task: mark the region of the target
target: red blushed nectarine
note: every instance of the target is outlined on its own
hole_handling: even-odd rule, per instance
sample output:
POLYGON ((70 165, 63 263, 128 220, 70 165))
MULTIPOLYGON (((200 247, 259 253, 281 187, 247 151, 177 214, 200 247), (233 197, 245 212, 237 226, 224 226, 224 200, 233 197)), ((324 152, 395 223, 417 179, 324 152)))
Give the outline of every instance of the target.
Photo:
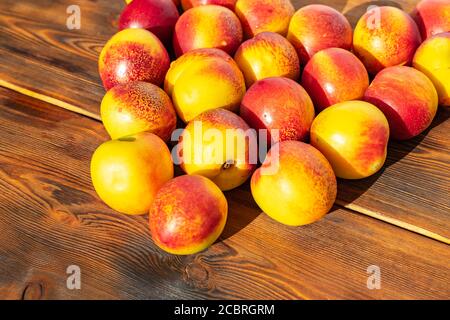
POLYGON ((317 52, 327 48, 336 47, 350 50, 352 46, 352 28, 345 16, 336 10, 328 6, 315 4, 303 7, 295 13, 290 22, 287 38, 295 47, 302 64, 304 64, 317 52))
POLYGON ((175 25, 179 17, 178 10, 172 1, 162 0, 135 0, 128 4, 121 14, 119 21, 119 30, 130 28, 141 28, 146 29, 156 35, 163 43, 167 45, 171 43, 172 36, 175 25))
POLYGON ((278 33, 283 36, 286 36, 288 29, 290 20, 295 10, 290 0, 238 0, 236 3, 236 7, 235 11, 242 24, 244 33, 246 38, 250 38, 262 32, 273 32, 278 33))
POLYGON ((432 82, 421 72, 413 68, 404 66, 396 66, 384 69, 377 75, 365 93, 364 100, 378 107, 385 115, 389 123, 391 137, 398 140, 402 140, 409 139, 419 134, 427 128, 431 123, 436 113, 438 105, 438 96, 432 82))
POLYGON ((142 82, 137 81, 125 84, 118 85, 109 90, 104 97, 101 104, 101 118, 106 129, 112 139, 116 139, 125 136, 145 131, 149 131, 157 135, 166 142, 170 139, 172 132, 176 127, 176 113, 171 101, 165 92, 160 88, 150 83, 142 82))
POLYGON ((181 167, 188 174, 196 174, 204 176, 210 179, 217 184, 220 189, 225 191, 233 189, 244 183, 250 176, 256 167, 257 159, 257 147, 256 134, 247 124, 244 120, 234 113, 225 109, 215 109, 204 112, 188 123, 181 136, 178 152, 182 155, 181 167), (253 161, 250 152, 254 157, 253 161))
POLYGON ((337 192, 336 178, 328 161, 319 151, 310 145, 297 141, 282 141, 271 148, 261 168, 257 169, 251 179, 251 192, 256 202, 262 210, 272 218, 281 223, 292 226, 298 226, 308 224, 316 221, 323 217, 331 208, 335 200, 337 192), (268 166, 278 166, 274 171, 270 170, 263 174, 268 166))
POLYGON ((244 75, 247 87, 250 87, 255 81, 270 77, 286 77, 295 80, 299 79, 300 69, 299 60, 294 47, 283 37, 277 33, 269 32, 263 32, 258 34, 253 38, 246 41, 239 47, 235 55, 235 60, 244 75))
POLYGON ((313 104, 308 94, 299 84, 292 80, 287 78, 267 78, 257 82, 248 90, 241 103, 240 112, 241 117, 254 129, 264 129, 268 130, 267 143, 268 146, 275 142, 287 140, 296 140, 307 141, 309 138, 309 130, 315 115, 313 104), (279 131, 278 137, 271 135, 271 130, 278 129, 279 131))
POLYGON ((224 7, 215 5, 205 5, 191 8, 182 14, 176 24, 174 33, 173 42, 175 53, 179 56, 191 50, 202 48, 216 48, 221 49, 231 55, 233 55, 242 41, 243 35, 242 28, 238 18, 232 11, 224 7))
POLYGON ((311 144, 324 154, 332 166, 337 177, 348 179, 359 179, 367 177, 375 173, 380 170, 384 163, 386 158, 389 135, 389 127, 387 119, 381 111, 375 106, 367 102, 355 100, 339 103, 329 107, 324 110, 315 118, 311 127, 310 140, 311 144))
POLYGON ((108 90, 116 85, 136 81, 143 81, 152 83, 158 85, 162 85, 166 73, 169 68, 170 62, 169 56, 163 45, 157 37, 149 31, 142 29, 124 29, 116 34, 110 39, 102 50, 98 62, 100 76, 106 90, 108 90))
POLYGON ((308 62, 305 67, 302 75, 301 84, 310 95, 318 111, 320 111, 331 105, 344 101, 360 99, 363 97, 365 91, 369 85, 369 79, 368 74, 363 64, 355 55, 348 51, 340 48, 329 48, 318 52, 308 62))
POLYGON ((227 218, 228 207, 226 199, 222 192, 213 182, 206 178, 198 175, 185 175, 172 179, 160 188, 149 211, 149 221, 152 237, 156 245, 169 253, 181 255, 193 254, 204 250, 214 243, 223 231, 227 218))
POLYGON ((421 37, 417 26, 413 19, 406 13, 398 8, 387 6, 373 8, 365 13, 359 20, 354 30, 353 45, 354 52, 361 60, 370 74, 374 75, 386 67, 400 65, 407 65, 411 63, 415 51, 421 42, 421 37))
POLYGON ((445 32, 450 32, 450 0, 421 0, 417 5, 415 9, 412 14, 413 19, 414 19, 418 26, 422 36, 423 41, 424 40, 433 35, 445 32))
POLYGON ((224 108, 236 112, 245 93, 245 83, 243 75, 231 57, 224 52, 218 49, 209 48, 207 49, 196 49, 185 54, 172 63, 170 68, 166 76, 165 89, 172 97, 176 111, 179 116, 184 122, 188 122, 203 112, 209 110, 219 108, 224 108))
POLYGON ((171 65, 166 75, 164 85, 164 89, 170 97, 172 95, 175 83, 186 70, 194 65, 201 66, 218 60, 228 62, 231 68, 233 68, 236 72, 236 74, 240 74, 243 80, 242 73, 237 65, 231 56, 226 53, 222 50, 213 48, 205 48, 201 49, 195 49, 183 55, 171 63, 171 65))

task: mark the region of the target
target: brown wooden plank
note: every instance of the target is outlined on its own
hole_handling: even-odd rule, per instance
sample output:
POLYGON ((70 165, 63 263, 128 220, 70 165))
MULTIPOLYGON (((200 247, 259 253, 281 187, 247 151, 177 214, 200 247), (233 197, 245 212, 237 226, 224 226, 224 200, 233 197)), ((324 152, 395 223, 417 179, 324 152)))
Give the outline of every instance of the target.
POLYGON ((0 89, 0 217, 0 298, 18 299, 23 298, 107 298, 252 298, 256 299, 315 298, 450 298, 450 250, 447 245, 368 217, 336 208, 318 223, 298 228, 286 227, 275 222, 260 212, 250 196, 247 185, 226 194, 230 205, 229 220, 220 241, 203 253, 185 257, 172 256, 159 251, 152 243, 145 216, 131 217, 114 212, 99 201, 91 185, 89 175, 89 160, 93 151, 107 136, 100 123, 4 89, 0 89), (81 269, 81 290, 67 290, 66 285, 66 267, 77 264, 81 269), (381 290, 367 289, 367 268, 370 264, 381 267, 381 290))
MULTIPOLYGON (((123 5, 121 1, 78 1, 82 12, 82 30, 67 31, 65 9, 71 2, 67 0, 47 1, 21 1, 5 0, 0 3, 0 83, 6 81, 10 84, 17 85, 16 89, 27 88, 32 90, 26 94, 41 93, 40 99, 53 98, 52 102, 70 109, 80 107, 74 111, 86 113, 90 116, 98 118, 98 106, 104 92, 97 74, 97 57, 104 43, 116 30, 117 17, 123 5)), ((338 204, 359 212, 365 213, 444 241, 450 241, 449 167, 448 116, 448 112, 441 111, 427 135, 422 135, 408 142, 391 143, 387 163, 384 172, 362 181, 341 181, 338 204)), ((328 4, 345 13, 353 25, 370 5, 397 5, 410 12, 417 1, 377 1, 363 2, 356 0, 321 0, 317 2, 328 4)), ((306 0, 293 1, 297 8, 310 3, 306 0)))
POLYGON ((0 2, 0 79, 21 87, 43 94, 85 110, 95 115, 99 115, 99 103, 104 93, 97 69, 97 61, 99 53, 106 42, 117 30, 118 15, 126 3, 122 1, 80 1, 76 3, 81 8, 81 30, 69 30, 66 25, 66 21, 69 16, 66 12, 68 6, 75 3, 67 0, 16 1, 12 0, 5 0, 0 2))

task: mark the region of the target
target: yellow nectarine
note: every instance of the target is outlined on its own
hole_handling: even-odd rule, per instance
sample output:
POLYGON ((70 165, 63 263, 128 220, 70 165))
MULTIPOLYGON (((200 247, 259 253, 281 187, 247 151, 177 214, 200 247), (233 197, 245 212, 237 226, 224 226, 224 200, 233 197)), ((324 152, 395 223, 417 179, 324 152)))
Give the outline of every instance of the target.
POLYGON ((416 52, 413 59, 413 66, 428 76, 433 83, 438 93, 440 105, 448 107, 450 106, 450 32, 446 32, 435 35, 423 42, 416 52))
POLYGON ((243 75, 239 69, 229 56, 224 53, 219 55, 216 51, 211 52, 199 51, 195 51, 195 53, 187 53, 171 64, 171 67, 166 77, 166 91, 170 93, 177 113, 184 122, 188 122, 198 115, 205 111, 218 108, 224 108, 236 112, 245 93, 245 83, 243 75), (226 57, 221 57, 221 55, 226 55, 226 57))
POLYGON ((162 185, 173 177, 174 170, 170 152, 164 142, 157 135, 147 132, 108 141, 99 146, 93 154, 91 162, 91 178, 95 189, 100 198, 110 207, 120 212, 132 215, 147 213, 157 191, 162 185))
POLYGON ((184 171, 189 174, 196 174, 204 176, 210 179, 219 186, 220 190, 229 190, 237 187, 245 182, 252 173, 255 168, 257 161, 257 144, 255 131, 250 129, 242 118, 230 111, 223 109, 214 109, 203 113, 188 123, 181 136, 179 147, 179 152, 181 156, 181 166, 184 171), (250 152, 254 157, 250 158, 250 152))

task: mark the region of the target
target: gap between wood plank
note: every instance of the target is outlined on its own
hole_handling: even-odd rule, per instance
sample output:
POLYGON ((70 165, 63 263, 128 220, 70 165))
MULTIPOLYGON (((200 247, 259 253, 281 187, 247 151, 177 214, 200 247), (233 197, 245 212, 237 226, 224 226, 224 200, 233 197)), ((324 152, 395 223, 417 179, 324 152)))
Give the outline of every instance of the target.
MULTIPOLYGON (((450 239, 438 234, 414 225, 392 218, 386 216, 382 214, 362 207, 357 205, 336 199, 335 204, 351 211, 371 217, 407 230, 435 240, 450 245, 450 239)), ((0 86, 30 97, 56 106, 88 117, 101 122, 100 116, 69 103, 56 99, 13 84, 7 81, 0 79, 0 86)))
POLYGON ((101 121, 100 116, 76 106, 52 97, 42 94, 36 92, 16 85, 2 79, 0 79, 0 86, 14 91, 19 93, 36 99, 62 108, 82 115, 86 116, 95 120, 101 121))
POLYGON ((377 212, 367 209, 355 204, 351 203, 347 203, 344 201, 336 199, 335 204, 346 209, 371 217, 402 228, 429 238, 445 243, 450 245, 450 239, 438 234, 414 225, 408 223, 397 219, 391 218, 377 212))

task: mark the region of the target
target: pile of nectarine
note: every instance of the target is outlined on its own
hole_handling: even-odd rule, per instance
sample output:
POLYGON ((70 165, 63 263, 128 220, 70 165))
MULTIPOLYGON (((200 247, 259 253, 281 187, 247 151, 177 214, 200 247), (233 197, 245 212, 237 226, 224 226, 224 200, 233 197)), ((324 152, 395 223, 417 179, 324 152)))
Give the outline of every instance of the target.
POLYGON ((374 174, 382 168, 386 158, 389 139, 403 140, 415 137, 430 126, 439 105, 450 107, 450 0, 422 0, 411 15, 397 8, 371 6, 359 20, 354 30, 343 14, 325 5, 308 5, 296 11, 289 0, 128 0, 119 20, 119 31, 106 44, 99 57, 99 71, 106 93, 101 103, 101 118, 111 139, 98 147, 91 160, 92 182, 100 198, 113 209, 126 214, 148 214, 151 233, 156 245, 172 254, 192 254, 205 249, 217 240, 226 224, 228 207, 224 191, 232 190, 249 180, 254 200, 266 214, 285 225, 300 226, 317 221, 329 211, 336 199, 337 179, 362 179, 374 174), (174 165, 178 165, 186 174, 174 178, 174 165))

